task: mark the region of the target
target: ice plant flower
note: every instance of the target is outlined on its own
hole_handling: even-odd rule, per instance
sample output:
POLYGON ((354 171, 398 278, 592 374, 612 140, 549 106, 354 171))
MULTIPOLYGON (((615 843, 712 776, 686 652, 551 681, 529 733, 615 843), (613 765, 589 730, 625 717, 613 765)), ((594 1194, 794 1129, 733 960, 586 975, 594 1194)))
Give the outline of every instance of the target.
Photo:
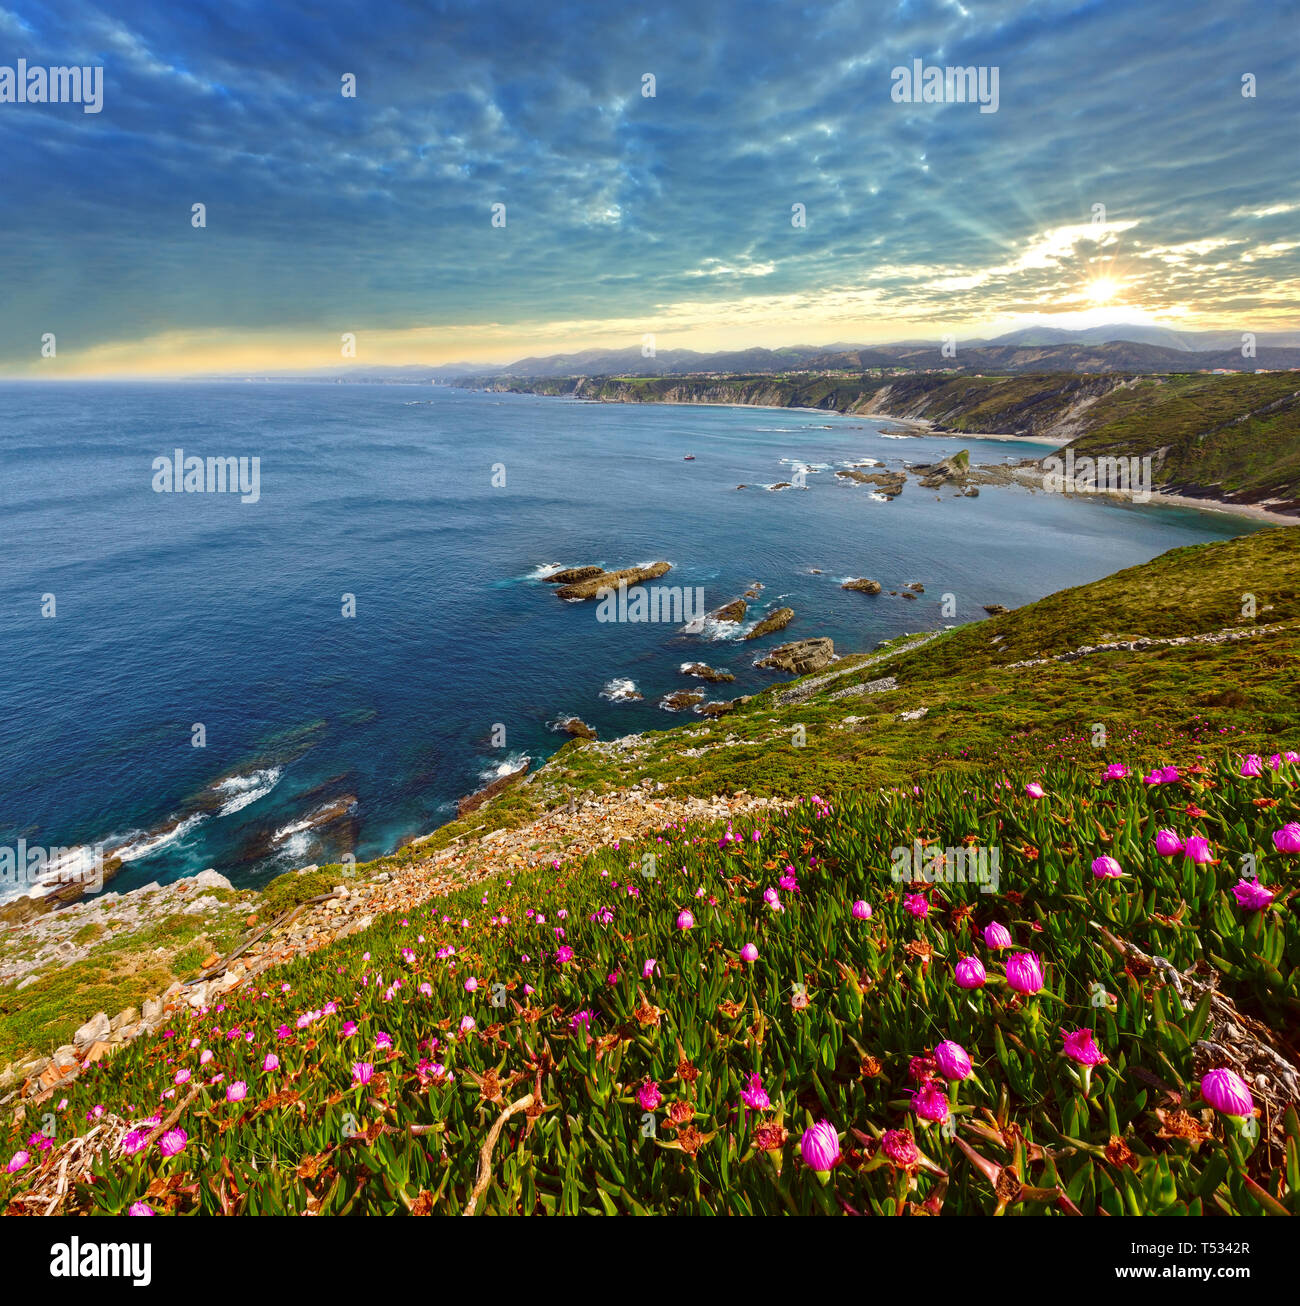
POLYGON ((948 1039, 934 1047, 933 1055, 936 1065, 945 1080, 964 1080, 972 1075, 972 1066, 968 1053, 958 1044, 948 1039))
POLYGON ((280 1065, 280 1061, 277 1055, 273 1053, 268 1053, 265 1058, 263 1064, 263 1071, 270 1072, 277 1070, 280 1065))
POLYGON ((683 909, 679 914, 676 920, 676 928, 683 931, 688 930, 694 926, 695 922, 693 915, 689 910, 683 909))
POLYGON ((1270 906, 1275 895, 1255 880, 1242 879, 1232 890, 1239 906, 1247 910, 1263 910, 1270 906))
POLYGON ((1116 859, 1107 855, 1102 855, 1092 861, 1092 872, 1096 878, 1120 878, 1123 874, 1122 868, 1116 859))
POLYGON ((590 1009, 584 1009, 577 1012, 571 1019, 571 1028, 576 1032, 580 1029, 587 1030, 595 1013, 590 1009))
POLYGON ((861 920, 870 919, 872 915, 872 910, 869 904, 863 900, 858 900, 853 903, 852 910, 853 918, 861 920))
POLYGON ((840 1146, 837 1134, 833 1126, 827 1121, 823 1120, 814 1124, 806 1129, 800 1140, 801 1157, 805 1165, 823 1177, 827 1175, 839 1161, 841 1156, 840 1146))
POLYGON ((945 1093, 937 1083, 930 1082, 921 1086, 912 1096, 913 1109, 920 1119, 936 1123, 940 1123, 947 1119, 949 1114, 949 1104, 945 1093))
POLYGON ((151 1217, 156 1214, 151 1207, 146 1203, 142 1201, 137 1201, 132 1203, 128 1211, 128 1215, 132 1217, 151 1217))
POLYGON ((1121 779, 1125 778, 1129 775, 1129 771, 1127 767, 1120 763, 1112 763, 1107 768, 1104 774, 1104 779, 1121 779))
POLYGON ((919 919, 926 917, 930 906, 924 895, 918 893, 904 895, 904 907, 910 914, 919 919))
POLYGON ((1089 1029, 1079 1029, 1068 1032, 1063 1029, 1064 1055, 1082 1066, 1089 1067, 1104 1063, 1106 1059, 1094 1041, 1094 1032, 1089 1029))
POLYGON ((1157 831, 1155 840, 1157 853, 1163 857, 1170 857, 1182 852, 1184 847, 1183 842, 1174 831, 1162 828, 1157 831))
POLYGON ((235 1081, 228 1086, 226 1092, 226 1101, 230 1103, 242 1101, 247 1096, 247 1086, 245 1082, 241 1081, 235 1081))
POLYGON ((1044 980, 1040 961, 1037 955, 1031 952, 1011 955, 1007 958, 1005 966, 1008 985, 1016 992, 1026 995, 1031 995, 1042 989, 1044 980))
POLYGON ((658 966, 656 959, 648 958, 643 962, 643 979, 651 979, 658 966))
POLYGON ((563 965, 571 961, 575 955, 573 948, 567 945, 564 945, 557 949, 556 956, 557 963, 563 965))
POLYGON ((986 981, 986 973, 983 965, 977 957, 969 956, 959 960, 954 969, 955 980, 959 987, 970 990, 982 987, 986 981))
POLYGON ((357 1062, 352 1066, 353 1086, 363 1086, 369 1083, 373 1077, 374 1067, 372 1063, 357 1062))
POLYGON ((754 1110, 767 1110, 771 1105, 769 1097, 762 1085, 760 1076, 756 1071, 750 1077, 745 1088, 741 1092, 741 1097, 746 1106, 754 1110))
POLYGON ((1011 946, 1013 941, 1010 933, 1005 926, 995 920, 985 927, 983 938, 986 945, 993 949, 998 950, 1011 946))
POLYGON ((1253 1098, 1245 1082, 1232 1070, 1225 1068, 1209 1070, 1201 1080, 1200 1089, 1201 1095, 1215 1110, 1230 1116, 1249 1117, 1254 1111, 1253 1098))
POLYGON ((159 1150, 163 1156, 169 1158, 178 1155, 185 1147, 189 1137, 184 1129, 175 1128, 164 1133, 159 1140, 159 1150))
POLYGON ((1034 799, 1040 799, 1046 795, 1040 782, 1034 781, 1025 785, 1025 793, 1030 797, 1034 799))
POLYGON ((662 1094, 657 1081, 647 1080, 640 1085, 637 1094, 638 1102, 644 1111, 654 1111, 662 1100, 662 1094))
POLYGON ((1272 838, 1277 851, 1285 853, 1300 853, 1300 823, 1294 822, 1289 822, 1273 833, 1272 838))
POLYGON ((1240 775, 1244 777, 1257 777, 1261 775, 1263 770, 1263 763, 1260 755, 1252 754, 1241 760, 1240 775))
POLYGON ((1203 836, 1192 836, 1187 839, 1184 849, 1184 855, 1198 865, 1210 864, 1213 860, 1209 841, 1203 836))
POLYGON ((755 962, 758 958, 758 948, 752 943, 748 943, 743 946, 740 954, 743 960, 750 963, 755 962))
POLYGON ((123 1137, 119 1147, 121 1152, 126 1155, 134 1155, 144 1149, 148 1135, 145 1129, 138 1128, 130 1131, 123 1137))
POLYGON ((27 1165, 30 1159, 29 1153, 23 1149, 13 1154, 7 1166, 6 1172, 12 1174, 17 1172, 27 1165))
POLYGON ((885 1155, 893 1164, 902 1168, 907 1168, 917 1164, 921 1156, 915 1144, 911 1131, 906 1129, 885 1131, 881 1139, 881 1149, 885 1155))

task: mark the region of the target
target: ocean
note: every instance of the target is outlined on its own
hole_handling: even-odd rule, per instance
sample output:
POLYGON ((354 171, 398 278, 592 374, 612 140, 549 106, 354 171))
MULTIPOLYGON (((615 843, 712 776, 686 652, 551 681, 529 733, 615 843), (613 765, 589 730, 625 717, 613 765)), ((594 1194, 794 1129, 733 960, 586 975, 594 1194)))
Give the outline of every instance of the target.
POLYGON ((779 678, 751 663, 781 640, 828 634, 840 652, 867 651, 883 638, 984 617, 982 604, 1016 606, 1184 545, 1246 533, 1256 524, 1227 514, 985 487, 976 499, 908 487, 891 502, 833 472, 871 458, 885 467, 931 462, 966 446, 979 463, 1046 453, 1021 443, 902 436, 897 423, 809 411, 697 406, 606 405, 425 386, 264 383, 0 385, 0 539, 0 847, 108 846, 127 863, 110 887, 120 891, 214 867, 242 886, 309 863, 378 856, 454 817, 456 799, 529 757, 536 764, 567 741, 555 723, 577 714, 605 738, 699 719, 657 706, 667 692, 705 687, 712 698, 750 693, 779 678), (709 610, 762 583, 745 625, 786 604, 797 616, 782 635, 747 643, 726 627, 598 621, 596 603, 563 603, 541 578, 549 567, 595 563, 618 567, 663 559, 674 567, 658 584, 700 590, 709 610), (257 459, 257 494, 159 492, 157 464, 179 450, 187 457, 257 459), (892 590, 921 581, 918 600, 842 591, 845 578, 866 576, 892 590), (695 659, 735 672, 735 683, 703 687, 679 671, 695 659), (806 488, 765 490, 803 468, 806 488))

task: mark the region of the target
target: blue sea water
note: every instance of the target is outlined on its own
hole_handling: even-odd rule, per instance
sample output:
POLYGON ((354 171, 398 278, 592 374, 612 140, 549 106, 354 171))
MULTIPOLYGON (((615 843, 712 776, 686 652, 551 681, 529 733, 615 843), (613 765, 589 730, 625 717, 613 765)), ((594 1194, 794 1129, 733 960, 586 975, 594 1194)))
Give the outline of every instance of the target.
POLYGON ((86 383, 0 386, 0 649, 0 846, 108 844, 129 856, 114 890, 215 868, 248 885, 309 862, 378 855, 454 816, 455 800, 526 756, 538 761, 566 742, 553 723, 577 713, 605 737, 693 720, 656 706, 670 690, 701 687, 678 670, 693 659, 736 672, 735 684, 704 687, 725 698, 773 683, 752 661, 771 644, 684 634, 674 625, 599 623, 595 603, 566 604, 538 576, 548 564, 673 562, 666 584, 701 587, 709 609, 763 583, 751 619, 784 604, 798 615, 781 639, 830 634, 840 651, 864 651, 888 636, 941 626, 940 595, 956 595, 956 622, 981 618, 985 602, 1015 606, 1180 546, 1248 532, 1253 524, 1224 514, 985 488, 977 499, 921 491, 913 481, 892 503, 834 475, 834 468, 870 458, 888 466, 931 461, 966 446, 981 463, 1026 457, 1028 445, 947 437, 902 438, 890 422, 792 410, 606 405, 408 385, 86 383), (153 459, 188 454, 260 458, 260 496, 155 493, 153 459), (918 601, 841 591, 851 575, 926 586, 918 601), (601 690, 629 679, 645 698, 613 702, 601 690), (766 492, 801 465, 808 488, 766 492))

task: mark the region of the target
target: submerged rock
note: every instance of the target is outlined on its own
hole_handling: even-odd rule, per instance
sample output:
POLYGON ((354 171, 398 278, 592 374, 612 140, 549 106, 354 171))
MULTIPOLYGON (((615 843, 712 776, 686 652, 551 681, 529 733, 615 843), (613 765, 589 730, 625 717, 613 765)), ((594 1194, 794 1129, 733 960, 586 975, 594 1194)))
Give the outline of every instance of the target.
POLYGON ((733 673, 713 668, 702 662, 690 662, 682 665, 680 669, 681 673, 690 676, 713 683, 734 681, 735 677, 733 673))
POLYGON ((563 585, 576 583, 596 577, 604 574, 604 569, 595 565, 587 565, 564 569, 553 573, 543 578, 546 583, 563 585))
POLYGON ((846 582, 841 585, 841 589, 856 591, 874 595, 881 593, 882 587, 879 582, 868 578, 858 578, 846 582))
POLYGON ((713 621, 736 623, 743 621, 747 611, 747 603, 743 598, 739 598, 720 607, 708 615, 713 621))

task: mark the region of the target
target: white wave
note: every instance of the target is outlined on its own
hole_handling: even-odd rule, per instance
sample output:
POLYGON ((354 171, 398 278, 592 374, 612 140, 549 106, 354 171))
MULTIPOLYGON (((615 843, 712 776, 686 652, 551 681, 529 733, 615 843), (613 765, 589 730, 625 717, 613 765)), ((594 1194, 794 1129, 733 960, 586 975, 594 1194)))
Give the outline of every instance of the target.
POLYGON ((525 579, 536 580, 541 580, 565 568, 563 563, 546 563, 539 565, 525 575, 525 579))
POLYGON ((640 700, 643 696, 632 679, 624 678, 614 678, 607 682, 600 691, 600 697, 613 702, 623 702, 640 700))
POLYGON ((270 767, 243 775, 230 777, 216 783, 212 788, 218 793, 229 796, 217 814, 221 818, 241 810, 271 792, 282 775, 282 767, 270 767))
POLYGON ((530 759, 529 755, 518 753, 512 753, 499 763, 492 763, 478 773, 480 778, 488 783, 517 771, 529 763, 530 759))
POLYGON ((110 850, 112 855, 124 862, 134 861, 150 855, 180 840, 206 819, 207 813, 199 812, 162 829, 148 832, 138 831, 127 837, 129 842, 110 850))

